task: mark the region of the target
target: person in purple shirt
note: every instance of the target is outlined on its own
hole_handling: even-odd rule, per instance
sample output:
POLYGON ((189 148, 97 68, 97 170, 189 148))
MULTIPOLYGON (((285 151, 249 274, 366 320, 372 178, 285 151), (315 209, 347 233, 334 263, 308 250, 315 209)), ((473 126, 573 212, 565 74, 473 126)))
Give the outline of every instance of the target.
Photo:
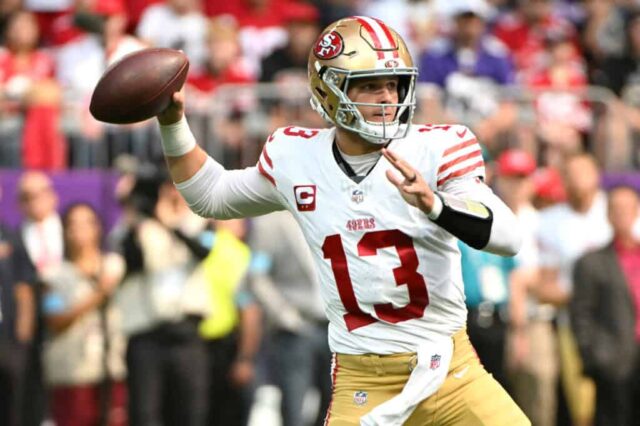
POLYGON ((453 19, 453 30, 450 37, 437 39, 427 49, 420 58, 420 81, 437 85, 444 95, 444 121, 460 121, 470 126, 481 140, 491 146, 496 144, 498 136, 510 129, 516 118, 515 106, 506 98, 502 88, 513 84, 515 72, 510 54, 506 47, 497 39, 485 34, 486 22, 490 12, 489 7, 483 0, 467 0, 462 2, 458 2, 451 12, 453 19))

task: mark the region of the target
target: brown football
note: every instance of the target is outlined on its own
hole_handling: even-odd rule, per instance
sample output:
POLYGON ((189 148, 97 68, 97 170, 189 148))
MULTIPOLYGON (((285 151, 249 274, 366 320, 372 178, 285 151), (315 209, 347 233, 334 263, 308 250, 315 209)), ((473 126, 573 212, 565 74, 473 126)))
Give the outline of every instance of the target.
POLYGON ((139 122, 154 117, 165 109, 170 104, 173 93, 180 90, 186 80, 189 64, 187 57, 180 51, 164 48, 149 48, 129 54, 110 66, 105 72, 97 84, 93 92, 90 104, 90 112, 98 120, 109 123, 124 124, 139 122))

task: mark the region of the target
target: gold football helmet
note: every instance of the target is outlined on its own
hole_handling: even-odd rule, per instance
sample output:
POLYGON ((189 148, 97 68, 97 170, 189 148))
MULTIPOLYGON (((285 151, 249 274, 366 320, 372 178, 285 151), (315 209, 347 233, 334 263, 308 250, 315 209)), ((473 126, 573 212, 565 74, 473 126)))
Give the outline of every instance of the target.
POLYGON ((408 132, 415 107, 415 83, 417 76, 417 70, 404 42, 399 34, 379 19, 362 16, 356 16, 342 19, 326 27, 312 48, 309 56, 308 71, 311 94, 311 106, 326 120, 335 125, 357 133, 370 143, 383 144, 390 140, 404 137, 408 132), (398 91, 399 104, 357 103, 350 100, 347 93, 351 79, 380 76, 399 76, 398 91), (371 106, 380 107, 384 115, 386 107, 397 107, 397 111, 392 120, 379 122, 365 121, 357 106, 371 106))

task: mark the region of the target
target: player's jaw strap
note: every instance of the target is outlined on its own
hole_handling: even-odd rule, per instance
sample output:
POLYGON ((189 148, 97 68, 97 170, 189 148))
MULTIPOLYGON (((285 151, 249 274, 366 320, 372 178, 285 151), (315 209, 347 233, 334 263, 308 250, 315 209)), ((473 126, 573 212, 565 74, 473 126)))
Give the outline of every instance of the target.
POLYGON ((435 192, 435 199, 433 211, 427 216, 435 223, 471 247, 479 250, 485 248, 489 242, 493 223, 493 213, 488 207, 479 202, 460 198, 453 195, 442 192, 435 192))

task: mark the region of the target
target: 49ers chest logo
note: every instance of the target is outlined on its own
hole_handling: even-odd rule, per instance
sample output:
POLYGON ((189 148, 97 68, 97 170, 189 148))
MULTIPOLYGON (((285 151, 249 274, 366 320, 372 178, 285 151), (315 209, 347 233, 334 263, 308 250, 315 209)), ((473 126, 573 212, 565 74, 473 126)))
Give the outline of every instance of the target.
POLYGON ((333 59, 334 58, 341 54, 344 48, 344 43, 342 37, 337 31, 332 31, 321 36, 316 43, 314 50, 314 54, 319 58, 325 60, 333 59))

